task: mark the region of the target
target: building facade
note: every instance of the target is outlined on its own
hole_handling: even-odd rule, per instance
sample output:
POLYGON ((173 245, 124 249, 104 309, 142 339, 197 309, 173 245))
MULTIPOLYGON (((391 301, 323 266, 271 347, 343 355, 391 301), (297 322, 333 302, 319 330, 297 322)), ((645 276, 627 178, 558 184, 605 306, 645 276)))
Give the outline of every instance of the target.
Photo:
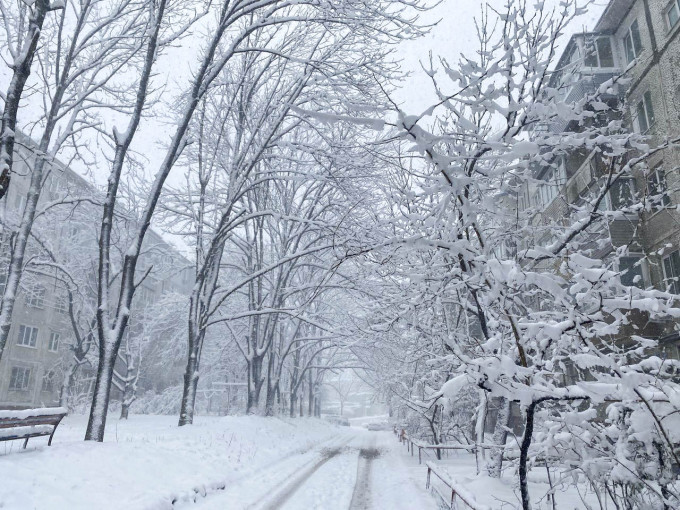
MULTIPOLYGON (((647 159, 646 165, 637 165, 631 173, 620 178, 610 190, 601 204, 606 210, 625 212, 594 225, 589 234, 593 257, 616 259, 623 284, 680 293, 680 146, 668 142, 680 139, 680 0, 611 0, 592 32, 573 35, 565 48, 551 77, 550 88, 560 91, 560 99, 569 105, 607 87, 601 98, 611 108, 600 116, 595 116, 593 122, 622 121, 627 130, 645 135, 650 147, 664 147, 647 159), (643 208, 627 208, 641 201, 643 208)), ((575 151, 546 163, 537 164, 533 170, 535 182, 527 185, 518 195, 517 205, 520 210, 533 211, 530 221, 536 232, 536 238, 523 240, 524 247, 531 245, 547 246, 552 240, 553 224, 568 226, 573 209, 590 201, 599 190, 607 174, 607 161, 596 151, 575 151)), ((652 320, 640 313, 629 330, 624 329, 620 341, 625 341, 626 335, 639 334, 658 339, 664 355, 679 358, 677 324, 673 319, 652 320)), ((559 133, 579 130, 578 121, 561 120, 537 129, 559 133)))
MULTIPOLYGON (((0 364, 0 408, 18 408, 58 405, 68 368, 74 355, 78 336, 89 335, 92 344, 96 304, 97 244, 101 208, 89 202, 79 202, 77 197, 102 196, 91 185, 59 161, 52 161, 41 195, 39 207, 44 207, 62 200, 69 202, 50 209, 37 220, 33 231, 35 242, 29 254, 13 313, 11 331, 0 364), (60 254, 55 258, 46 257, 45 253, 60 254), (43 245, 40 251, 35 244, 43 245)), ((140 276, 150 270, 137 290, 134 303, 140 307, 152 305, 171 292, 188 297, 193 285, 193 264, 152 230, 147 233, 142 256, 138 263, 140 276)), ((11 243, 11 226, 17 224, 24 209, 34 154, 31 148, 34 143, 22 135, 15 157, 15 165, 10 191, 0 205, 0 291, 4 291, 11 243)), ((135 221, 121 214, 116 224, 114 239, 118 256, 125 252, 127 237, 132 234, 135 221)), ((86 362, 80 374, 92 374, 95 367, 86 362)), ((96 357, 96 347, 91 347, 88 359, 96 357)))

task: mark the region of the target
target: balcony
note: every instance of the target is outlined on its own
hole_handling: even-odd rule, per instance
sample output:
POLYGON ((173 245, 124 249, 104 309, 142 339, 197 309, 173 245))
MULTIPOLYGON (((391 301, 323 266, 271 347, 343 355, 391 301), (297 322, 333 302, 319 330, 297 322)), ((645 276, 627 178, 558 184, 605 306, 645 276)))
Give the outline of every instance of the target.
MULTIPOLYGON (((569 105, 575 104, 590 95, 594 95, 605 83, 621 74, 623 59, 615 50, 616 46, 614 39, 608 35, 588 33, 583 33, 572 36, 563 53, 549 81, 549 88, 558 90, 558 100, 569 105)), ((539 131, 558 133, 577 129, 577 120, 564 115, 537 129, 539 131)), ((599 95, 598 99, 609 104, 614 107, 623 96, 624 91, 617 83, 599 95)))

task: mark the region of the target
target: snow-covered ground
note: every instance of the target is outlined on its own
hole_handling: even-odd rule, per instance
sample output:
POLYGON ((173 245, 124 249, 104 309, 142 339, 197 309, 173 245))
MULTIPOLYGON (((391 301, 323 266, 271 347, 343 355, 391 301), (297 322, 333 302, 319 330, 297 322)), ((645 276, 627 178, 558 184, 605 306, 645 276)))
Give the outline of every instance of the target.
POLYGON ((338 427, 320 420, 246 417, 199 417, 193 426, 178 428, 174 416, 132 416, 129 421, 109 420, 105 443, 82 442, 87 419, 69 415, 58 429, 52 447, 47 447, 45 438, 32 439, 26 451, 21 450, 21 441, 0 444, 0 509, 5 510, 39 510, 122 509, 130 510, 197 509, 236 510, 240 508, 335 509, 435 509, 434 501, 425 490, 422 467, 413 466, 392 434, 388 432, 370 432, 358 427, 338 427))
POLYGON ((194 507, 203 510, 222 510, 226 508, 249 508, 263 510, 434 510, 437 504, 425 489, 425 472, 422 467, 414 466, 404 454, 394 436, 389 432, 370 432, 364 429, 351 427, 345 429, 334 442, 313 450, 307 454, 272 467, 256 479, 250 480, 243 486, 235 486, 210 495, 194 507))
MULTIPOLYGON (((435 510, 436 501, 425 489, 426 470, 389 431, 369 431, 362 427, 339 427, 321 420, 247 417, 198 417, 194 426, 178 428, 174 416, 132 416, 129 421, 109 420, 105 443, 82 442, 87 419, 81 416, 68 416, 58 429, 52 447, 46 447, 46 438, 32 438, 26 451, 21 449, 21 441, 0 443, 0 510, 82 510, 86 509, 165 510, 234 510, 245 509, 274 510, 435 510)), ((439 463, 479 503, 494 509, 513 509, 519 506, 516 478, 510 474, 502 479, 491 479, 484 473, 476 475, 474 455, 454 451, 439 463)), ((545 470, 535 467, 530 474, 530 488, 536 509, 552 508, 546 497, 550 488, 545 470)), ((556 507, 568 510, 586 508, 572 484, 566 491, 556 486, 556 507)))
MULTIPOLYGON (((464 489, 467 495, 471 495, 479 506, 497 510, 514 510, 521 507, 519 488, 515 472, 507 472, 499 479, 489 477, 484 469, 477 476, 475 456, 470 453, 460 451, 452 452, 445 452, 443 460, 434 462, 457 483, 456 484, 464 489)), ((584 501, 592 508, 600 508, 596 497, 585 483, 573 484, 574 473, 562 473, 562 480, 559 473, 552 469, 550 481, 545 467, 535 466, 529 473, 529 487, 533 510, 550 510, 557 508, 564 510, 580 510, 587 507, 584 501), (553 483, 555 507, 549 495, 553 492, 549 481, 553 483)), ((436 477, 432 476, 433 483, 449 496, 451 492, 439 482, 436 477)), ((434 459, 433 455, 423 453, 423 464, 434 459)), ((510 470, 515 469, 511 465, 510 470)))
POLYGON ((87 420, 82 416, 68 416, 58 428, 51 448, 46 446, 47 438, 31 439, 26 450, 21 450, 22 441, 0 442, 0 509, 7 510, 152 509, 172 508, 173 500, 184 500, 249 477, 278 460, 296 456, 336 437, 341 428, 313 419, 289 420, 275 418, 267 419, 252 417, 198 417, 193 427, 176 427, 176 417, 162 416, 132 416, 128 422, 110 418, 104 443, 82 442, 87 420))

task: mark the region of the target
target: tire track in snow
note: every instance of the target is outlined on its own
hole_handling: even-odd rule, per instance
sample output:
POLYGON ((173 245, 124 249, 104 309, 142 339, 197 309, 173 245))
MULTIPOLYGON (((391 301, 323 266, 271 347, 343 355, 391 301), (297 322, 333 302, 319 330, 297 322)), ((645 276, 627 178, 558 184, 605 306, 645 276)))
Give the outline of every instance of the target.
MULTIPOLYGON (((320 451, 332 450, 346 445, 353 437, 343 433, 340 437, 336 436, 320 442, 305 451, 294 451, 276 460, 263 470, 251 471, 238 477, 225 480, 220 482, 208 484, 191 490, 183 494, 174 496, 171 503, 173 508, 186 505, 194 507, 196 503, 207 504, 209 508, 214 499, 219 499, 233 488, 238 486, 247 481, 266 484, 271 473, 285 472, 287 467, 298 470, 314 464, 316 459, 304 461, 297 455, 308 455, 321 445, 328 445, 320 451), (296 462, 301 460, 301 465, 296 462)), ((258 502, 246 508, 254 508, 265 498, 261 498, 258 502)))
POLYGON ((249 508, 257 508, 263 510, 275 510, 283 507, 286 503, 309 479, 309 478, 325 464, 342 452, 342 448, 326 449, 322 451, 323 458, 319 461, 305 470, 295 477, 293 481, 285 486, 281 491, 277 493, 274 500, 262 507, 255 505, 249 508))
MULTIPOLYGON (((369 510, 371 507, 371 473, 373 460, 380 455, 380 451, 374 446, 361 448, 359 455, 357 467, 357 473, 356 482, 350 505, 350 510, 369 510)), ((371 443, 375 444, 375 438, 371 443)))

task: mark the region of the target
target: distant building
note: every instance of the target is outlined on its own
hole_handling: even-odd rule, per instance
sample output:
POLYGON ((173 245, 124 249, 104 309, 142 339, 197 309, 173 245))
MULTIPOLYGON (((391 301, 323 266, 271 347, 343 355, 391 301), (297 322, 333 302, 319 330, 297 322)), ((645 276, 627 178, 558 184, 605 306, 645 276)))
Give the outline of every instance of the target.
MULTIPOLYGON (((10 333, 0 364, 0 408, 57 405, 64 377, 64 371, 74 339, 74 332, 68 311, 69 302, 63 272, 47 264, 29 264, 22 277, 21 285, 14 311, 10 333)), ((80 203, 56 208, 36 223, 36 238, 55 253, 66 253, 85 288, 80 292, 86 296, 87 304, 79 312, 92 315, 82 319, 93 321, 96 302, 97 240, 102 208, 89 203, 80 203)), ((152 230, 146 236, 143 255, 139 258, 138 273, 141 277, 151 265, 152 270, 137 290, 134 303, 141 305, 153 304, 169 291, 188 296, 193 286, 193 264, 152 230)), ((23 135, 16 147, 15 165, 9 194, 0 203, 0 291, 4 291, 7 264, 11 241, 6 225, 16 224, 25 205, 25 198, 30 180, 31 163, 35 155, 30 148, 35 145, 23 135)), ((39 203, 46 204, 66 197, 101 195, 86 181, 60 162, 53 161, 39 203)), ((121 215, 116 225, 115 239, 119 244, 118 249, 126 249, 126 235, 131 233, 134 221, 121 215)), ((84 373, 92 374, 94 367, 85 368, 84 373)), ((83 384, 91 384, 92 377, 83 384)), ((93 345, 91 354, 97 353, 93 345)))

